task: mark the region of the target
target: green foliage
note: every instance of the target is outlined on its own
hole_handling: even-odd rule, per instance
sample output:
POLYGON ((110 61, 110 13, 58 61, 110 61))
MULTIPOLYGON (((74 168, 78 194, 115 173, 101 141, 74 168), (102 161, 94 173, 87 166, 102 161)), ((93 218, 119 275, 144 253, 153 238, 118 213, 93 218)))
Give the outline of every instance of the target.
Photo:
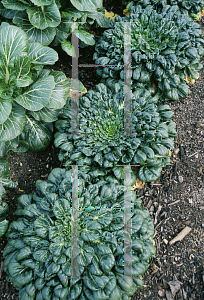
POLYGON ((181 13, 186 13, 192 15, 196 14, 201 11, 204 7, 204 0, 134 0, 128 4, 127 8, 134 5, 140 5, 145 8, 146 6, 151 5, 155 8, 154 9, 158 11, 158 12, 162 10, 162 8, 166 6, 167 5, 178 5, 179 9, 183 12, 181 13))
POLYGON ((75 21, 79 22, 78 35, 80 42, 80 46, 89 45, 94 45, 95 41, 93 35, 87 32, 92 24, 96 21, 97 25, 103 27, 110 27, 110 20, 105 17, 105 12, 101 0, 88 0, 78 1, 72 0, 68 1, 42 0, 29 0, 25 1, 17 0, 2 0, 0 3, 0 14, 6 19, 10 19, 16 25, 24 30, 28 36, 28 39, 33 42, 38 42, 44 45, 48 45, 52 43, 55 46, 61 43, 62 49, 69 55, 74 55, 74 49, 72 49, 71 41, 71 34, 75 27, 70 23, 75 21))
MULTIPOLYGON (((9 164, 6 156, 2 156, 4 157, 0 157, 0 237, 3 236, 6 231, 8 227, 8 220, 6 220, 7 215, 8 211, 8 204, 2 201, 3 196, 4 198, 5 192, 5 188, 15 188, 17 185, 17 183, 10 180, 11 174, 9 167, 9 164)), ((3 150, 1 149, 0 149, 1 151, 3 150)), ((2 154, 1 152, 0 156, 2 154)))
MULTIPOLYGON (((161 13, 158 13, 149 6, 144 10, 140 6, 132 7, 131 14, 125 18, 116 17, 116 22, 114 28, 105 31, 96 46, 94 57, 96 64, 123 65, 124 47, 124 22, 131 22, 132 79, 132 88, 141 87, 152 83, 156 83, 160 96, 164 100, 177 100, 181 97, 186 97, 188 93, 188 86, 184 80, 185 76, 196 79, 198 78, 198 72, 202 67, 200 61, 200 57, 204 54, 202 32, 200 25, 194 22, 190 18, 185 15, 180 13, 178 6, 165 6, 161 13)), ((112 86, 114 82, 124 80, 124 74, 123 67, 109 67, 97 68, 96 72, 108 86, 112 86)), ((131 76, 128 72, 126 78, 131 76)))
POLYGON ((8 212, 8 205, 7 203, 0 200, 0 237, 2 237, 4 235, 8 228, 8 225, 9 221, 7 220, 6 219, 8 212))
MULTIPOLYGON (((18 206, 16 214, 19 218, 11 224, 7 233, 8 243, 4 251, 4 269, 7 274, 7 279, 19 290, 19 299, 73 299, 77 300, 104 299, 120 300, 129 299, 142 284, 140 277, 148 267, 151 259, 155 253, 153 245, 153 225, 147 210, 141 206, 141 201, 138 199, 132 202, 131 225, 131 234, 124 230, 124 181, 112 183, 109 190, 106 182, 99 180, 95 185, 82 179, 79 166, 78 193, 79 205, 76 209, 72 197, 72 190, 73 174, 70 170, 60 169, 54 169, 45 181, 38 180, 36 184, 37 190, 34 194, 22 195, 18 200, 18 206), (130 277, 123 277, 124 266, 128 268, 128 263, 124 259, 124 253, 128 252, 124 246, 124 231, 126 240, 132 246, 131 251, 132 263, 130 277), (112 206, 108 206, 106 200, 111 200, 111 193, 113 197, 112 206), (74 220, 73 216, 77 211, 78 217, 74 220), (76 228, 76 240, 72 235, 76 228), (78 276, 73 276, 74 271, 78 271, 78 276), (103 202, 103 208, 98 204, 103 202)), ((128 202, 131 203, 131 192, 129 192, 128 202)))
POLYGON ((23 30, 15 26, 2 23, 0 30, 0 140, 1 148, 5 148, 24 152, 29 148, 36 151, 45 149, 48 145, 52 137, 52 123, 57 119, 60 109, 65 105, 70 89, 70 82, 62 72, 47 70, 43 70, 43 65, 52 65, 57 61, 58 55, 56 51, 37 42, 29 42, 27 36, 23 30))
POLYGON ((66 106, 55 125, 58 131, 55 135, 55 146, 60 148, 59 159, 64 165, 89 165, 104 168, 111 168, 117 165, 125 165, 130 164, 139 166, 138 177, 143 181, 152 181, 158 178, 163 167, 169 164, 169 149, 173 149, 174 136, 176 136, 175 123, 170 120, 173 114, 168 105, 163 105, 157 106, 158 96, 151 97, 152 90, 138 89, 132 94, 132 135, 125 135, 123 127, 124 117, 124 112, 123 91, 120 90, 115 94, 103 84, 98 84, 95 91, 90 91, 79 100, 79 135, 77 136, 72 134, 72 129, 75 121, 71 122, 71 99, 68 100, 66 106))

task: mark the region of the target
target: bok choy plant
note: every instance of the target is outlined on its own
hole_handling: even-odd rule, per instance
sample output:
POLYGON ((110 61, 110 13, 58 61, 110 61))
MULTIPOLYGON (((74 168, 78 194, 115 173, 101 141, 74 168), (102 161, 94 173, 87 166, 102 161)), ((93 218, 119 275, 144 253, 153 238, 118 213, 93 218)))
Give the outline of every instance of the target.
POLYGON ((88 32, 92 25, 96 23, 99 26, 108 28, 110 25, 110 20, 105 15, 105 10, 103 6, 102 0, 85 0, 81 1, 71 0, 66 1, 62 0, 58 1, 59 0, 28 0, 24 1, 18 0, 2 0, 0 3, 0 13, 6 20, 9 19, 16 25, 24 30, 28 36, 28 39, 33 42, 38 42, 44 45, 48 45, 51 44, 55 46, 61 44, 63 50, 70 56, 74 55, 74 49, 72 49, 71 40, 71 34, 73 29, 72 22, 79 22, 78 33, 78 37, 80 42, 80 46, 91 45, 95 45, 94 35, 88 32))
POLYGON ((63 72, 43 69, 43 65, 53 65, 58 59, 58 55, 56 51, 37 42, 29 42, 26 33, 21 29, 15 26, 2 22, 0 29, 0 147, 15 150, 20 146, 20 151, 25 151, 29 148, 36 151, 45 149, 48 145, 52 137, 52 122, 56 121, 60 110, 66 103, 67 97, 70 91, 71 84, 71 80, 66 78, 63 72))

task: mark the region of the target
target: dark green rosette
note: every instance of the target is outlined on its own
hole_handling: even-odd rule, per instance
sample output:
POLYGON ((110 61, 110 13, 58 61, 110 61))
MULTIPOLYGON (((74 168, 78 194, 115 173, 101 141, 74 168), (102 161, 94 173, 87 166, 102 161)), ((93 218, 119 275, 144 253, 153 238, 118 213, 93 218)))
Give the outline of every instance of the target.
POLYGON ((101 300, 108 299, 113 300, 128 300, 142 284, 140 277, 148 267, 155 252, 153 244, 153 224, 146 209, 141 206, 141 202, 129 189, 124 183, 124 179, 114 183, 108 188, 107 182, 99 179, 97 183, 88 182, 82 177, 83 171, 79 167, 77 180, 76 170, 54 169, 45 181, 40 180, 36 181, 36 193, 28 195, 23 195, 19 198, 16 214, 19 218, 11 224, 7 233, 8 243, 4 251, 4 269, 7 274, 7 280, 12 282, 19 291, 19 299, 84 300, 96 299, 101 300), (124 236, 131 246, 131 265, 124 258, 124 236), (124 222, 124 216, 125 202, 131 209, 131 217, 124 222), (76 192, 78 204, 74 203, 73 197, 73 186, 77 181, 78 187, 76 192), (130 267, 131 272, 126 278, 123 274, 124 267, 130 267), (125 225, 131 222, 131 234, 125 231, 125 225), (73 272, 78 272, 77 276, 73 276, 73 272))
POLYGON ((127 8, 128 9, 133 6, 140 5, 144 8, 145 8, 150 5, 156 10, 159 12, 165 7, 169 5, 171 6, 176 5, 178 6, 181 12, 190 15, 194 20, 200 11, 204 9, 204 0, 134 0, 130 2, 126 1, 122 1, 125 2, 127 5, 128 2, 127 8))
POLYGON ((189 90, 188 86, 184 80, 186 77, 196 79, 199 77, 198 71, 203 67, 199 60, 204 53, 203 45, 204 41, 201 37, 202 31, 199 24, 193 22, 191 18, 180 12, 178 6, 165 6, 160 13, 159 13, 150 6, 145 9, 138 5, 132 7, 130 15, 122 18, 116 17, 115 26, 111 29, 105 31, 95 47, 94 59, 96 64, 109 65, 116 65, 116 67, 107 67, 97 68, 96 72, 101 78, 102 82, 106 83, 108 87, 112 87, 116 82, 121 86, 125 78, 131 78, 133 91, 138 87, 143 87, 155 84, 160 95, 160 100, 177 100, 181 97, 187 97, 189 90), (131 27, 131 46, 132 64, 128 66, 132 71, 128 71, 124 75, 124 28, 126 21, 131 27))
POLYGON ((175 124, 171 119, 173 113, 168 105, 161 105, 157 106, 158 96, 151 96, 152 88, 148 90, 144 89, 137 89, 132 95, 132 121, 132 135, 124 135, 124 107, 123 94, 121 90, 116 93, 114 93, 103 84, 98 84, 95 91, 90 91, 79 100, 79 135, 72 135, 72 126, 73 124, 71 116, 71 99, 69 99, 65 108, 56 123, 56 127, 58 131, 55 135, 55 146, 60 148, 59 159, 64 165, 86 165, 101 168, 112 168, 118 165, 136 165, 138 168, 138 178, 143 181, 152 181, 157 179, 160 175, 162 168, 169 164, 169 149, 173 149, 174 139, 176 135, 175 124))

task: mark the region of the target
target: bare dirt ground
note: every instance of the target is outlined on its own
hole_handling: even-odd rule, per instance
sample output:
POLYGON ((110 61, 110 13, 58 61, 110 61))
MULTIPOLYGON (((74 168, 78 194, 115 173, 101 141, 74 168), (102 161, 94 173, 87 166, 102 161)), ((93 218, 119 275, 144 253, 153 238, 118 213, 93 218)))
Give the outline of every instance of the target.
MULTIPOLYGON (((171 164, 164 169, 161 176, 156 182, 145 184, 144 188, 135 192, 143 201, 144 205, 149 211, 155 225, 155 232, 154 239, 157 253, 149 268, 143 277, 144 286, 137 291, 131 300, 152 300, 156 299, 169 300, 173 299, 192 300, 199 300, 204 299, 204 157, 204 84, 204 68, 200 72, 200 77, 195 84, 190 86, 191 91, 189 96, 176 102, 168 103, 174 112, 173 120, 176 122, 178 135, 175 141, 175 148, 171 156, 171 164), (170 245, 170 241, 180 233, 186 227, 192 229, 182 240, 170 245)), ((46 179, 52 169, 60 166, 57 156, 57 151, 51 143, 47 150, 37 153, 29 151, 23 154, 9 153, 9 160, 13 180, 18 182, 18 188, 8 191, 4 199, 9 205, 10 209, 8 219, 12 222, 15 218, 14 213, 17 203, 17 198, 24 193, 28 194, 34 192, 36 179, 46 179)), ((6 281, 5 274, 3 270, 3 250, 6 244, 6 238, 2 237, 0 241, 0 300, 18 299, 18 293, 11 284, 6 281)), ((93 69, 81 69, 80 74, 80 79, 87 89, 91 89, 98 82, 93 69)), ((71 60, 60 53, 60 60, 55 64, 55 69, 64 71, 67 76, 71 77, 71 60)), ((90 63, 93 51, 84 48, 79 60, 84 63, 90 63)), ((119 14, 119 7, 114 11, 112 3, 117 1, 109 1, 109 9, 119 14)), ((202 26, 204 20, 199 22, 202 26)))

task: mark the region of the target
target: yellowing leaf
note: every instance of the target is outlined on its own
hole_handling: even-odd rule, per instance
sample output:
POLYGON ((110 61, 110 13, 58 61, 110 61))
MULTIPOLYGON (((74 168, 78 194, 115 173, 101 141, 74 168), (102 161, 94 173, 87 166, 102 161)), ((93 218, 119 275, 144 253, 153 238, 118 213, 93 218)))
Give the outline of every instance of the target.
POLYGON ((194 84, 195 83, 195 79, 189 78, 186 76, 184 80, 189 84, 194 84))
POLYGON ((20 193, 21 192, 24 192, 24 190, 22 190, 19 188, 20 193))
POLYGON ((132 190, 141 189, 144 187, 145 183, 146 182, 140 181, 137 177, 134 186, 133 184, 132 190))
POLYGON ((82 97, 85 93, 86 95, 86 92, 80 92, 76 90, 71 90, 71 88, 68 96, 69 97, 74 99, 80 97, 78 98, 82 97))
POLYGON ((124 9, 123 12, 124 15, 127 16, 131 13, 126 9, 124 9))
POLYGON ((114 20, 116 16, 117 16, 119 15, 112 13, 114 12, 108 12, 105 8, 105 15, 106 17, 111 19, 114 20))

